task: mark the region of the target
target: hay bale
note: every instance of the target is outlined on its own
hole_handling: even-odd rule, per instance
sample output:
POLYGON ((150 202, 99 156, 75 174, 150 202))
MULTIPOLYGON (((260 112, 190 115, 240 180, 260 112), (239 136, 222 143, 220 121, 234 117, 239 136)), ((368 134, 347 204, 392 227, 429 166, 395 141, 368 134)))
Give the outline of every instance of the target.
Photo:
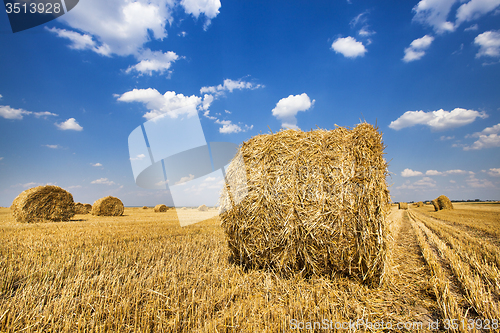
POLYGON ((163 204, 159 204, 154 207, 154 212, 166 212, 168 208, 167 207, 167 206, 163 204))
POLYGON ((390 198, 386 183, 387 165, 383 155, 382 135, 371 125, 363 123, 352 129, 339 127, 329 131, 320 129, 308 132, 297 130, 285 130, 272 134, 259 135, 242 144, 238 153, 227 168, 227 185, 223 188, 219 201, 219 215, 234 262, 250 268, 270 268, 284 276, 300 272, 306 276, 314 274, 329 275, 338 273, 354 276, 369 284, 380 284, 386 261, 386 217, 390 207, 390 198), (239 196, 242 190, 247 196, 239 196))
POLYGON ((88 214, 91 212, 92 206, 89 204, 83 204, 79 202, 75 204, 75 214, 88 214))
POLYGON ((432 203, 430 201, 426 201, 425 203, 426 205, 430 205, 432 203))
POLYGON ((408 203, 404 202, 399 202, 398 206, 398 210, 399 209, 407 210, 408 208, 408 203))
POLYGON ((123 215, 124 209, 123 203, 120 199, 111 196, 107 196, 96 201, 93 203, 91 211, 92 215, 101 216, 119 216, 123 215))
POLYGON ((442 195, 435 199, 437 203, 439 210, 448 209, 453 209, 453 206, 449 198, 444 195, 442 195))
POLYGON ((439 205, 437 201, 437 199, 435 199, 430 202, 433 204, 435 211, 439 211, 439 205))
POLYGON ((203 205, 200 206, 196 209, 199 211, 208 211, 208 207, 207 206, 203 204, 203 205))
POLYGON ((416 206, 419 207, 423 207, 424 205, 425 204, 421 201, 420 201, 416 203, 416 206))
POLYGON ((145 210, 149 208, 147 206, 143 206, 143 207, 141 208, 145 210))
POLYGON ((48 185, 44 186, 40 186, 28 189, 19 194, 14 200, 10 208, 14 217, 17 222, 40 222, 45 220, 52 221, 67 221, 75 215, 73 196, 68 192, 57 186, 48 185))
POLYGON ((179 210, 188 210, 188 208, 187 207, 183 207, 179 210))

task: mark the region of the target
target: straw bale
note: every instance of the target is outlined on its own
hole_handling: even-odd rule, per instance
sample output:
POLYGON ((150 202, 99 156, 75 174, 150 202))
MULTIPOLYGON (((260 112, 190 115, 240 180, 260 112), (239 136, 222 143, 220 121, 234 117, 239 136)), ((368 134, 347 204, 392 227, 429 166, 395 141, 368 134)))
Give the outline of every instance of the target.
POLYGON ((408 203, 404 202, 399 202, 398 206, 398 210, 399 209, 407 210, 408 208, 408 203))
POLYGON ((386 217, 390 208, 390 198, 386 182, 387 164, 383 156, 382 134, 370 124, 362 123, 352 129, 339 127, 333 130, 320 129, 308 132, 297 130, 285 130, 272 134, 258 135, 243 143, 227 170, 227 180, 219 200, 219 215, 234 262, 249 268, 269 268, 284 276, 290 276, 299 272, 305 275, 350 275, 369 284, 380 284, 385 267, 387 234, 386 217), (239 196, 241 188, 246 195, 239 196))
POLYGON ((419 207, 423 207, 424 205, 425 204, 421 201, 420 201, 416 203, 416 206, 419 207))
POLYGON ((75 215, 73 196, 68 192, 57 186, 48 185, 44 186, 40 186, 28 189, 19 194, 14 200, 10 208, 15 219, 19 222, 40 222, 45 220, 52 221, 67 221, 75 215))
POLYGON ((124 210, 124 206, 121 200, 115 197, 109 196, 94 201, 91 211, 92 215, 101 216, 119 216, 123 215, 124 210))
POLYGON ((453 209, 453 206, 449 198, 444 195, 440 195, 436 200, 439 208, 439 210, 446 209, 453 209))
POLYGON ((148 207, 147 206, 143 206, 142 209, 148 209, 148 207))
POLYGON ((207 206, 203 204, 203 205, 200 206, 196 209, 199 211, 208 211, 208 207, 207 206))
POLYGON ((166 212, 168 208, 167 207, 167 206, 163 204, 159 204, 154 207, 154 212, 166 212))
POLYGON ((439 205, 437 201, 437 199, 435 199, 431 201, 434 207, 435 211, 438 211, 439 209, 439 205))
POLYGON ((83 204, 79 202, 75 204, 75 214, 88 214, 91 212, 92 206, 89 204, 83 204))

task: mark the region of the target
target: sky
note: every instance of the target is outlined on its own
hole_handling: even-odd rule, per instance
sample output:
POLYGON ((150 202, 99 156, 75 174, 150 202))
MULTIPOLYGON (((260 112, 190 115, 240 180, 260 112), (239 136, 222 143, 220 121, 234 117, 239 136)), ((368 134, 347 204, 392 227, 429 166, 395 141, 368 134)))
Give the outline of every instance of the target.
MULTIPOLYGON (((377 125, 383 136, 390 175, 387 179, 393 201, 416 201, 432 199, 444 193, 453 200, 473 199, 500 200, 500 0, 342 1, 107 0, 81 0, 70 12, 48 23, 13 34, 6 13, 0 13, 0 206, 8 207, 19 193, 31 187, 48 184, 57 185, 71 192, 76 202, 90 203, 109 194, 120 198, 126 206, 166 204, 180 206, 215 205, 222 180, 220 172, 206 175, 171 189, 143 189, 136 184, 131 164, 147 157, 143 154, 129 155, 129 135, 141 125, 158 117, 198 117, 206 142, 230 142, 238 145, 256 135, 291 127, 307 131, 315 128, 334 129, 335 125, 352 127, 363 121, 377 125)), ((190 139, 192 132, 179 130, 178 139, 171 138, 164 145, 175 145, 190 139)))

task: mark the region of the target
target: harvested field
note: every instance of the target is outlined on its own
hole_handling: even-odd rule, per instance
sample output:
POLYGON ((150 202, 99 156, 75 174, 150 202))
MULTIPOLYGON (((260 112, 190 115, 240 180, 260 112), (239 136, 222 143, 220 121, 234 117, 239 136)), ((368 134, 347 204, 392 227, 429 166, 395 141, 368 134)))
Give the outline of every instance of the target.
POLYGON ((267 270, 245 269, 229 260, 230 254, 218 217, 209 217, 214 211, 202 212, 192 209, 182 211, 173 209, 159 215, 151 209, 125 208, 124 215, 117 217, 85 215, 66 222, 30 224, 16 222, 7 207, 0 209, 0 332, 72 332, 85 331, 126 332, 294 332, 293 323, 327 320, 336 332, 334 325, 358 320, 407 325, 400 329, 364 330, 361 326, 357 331, 438 332, 473 332, 467 328, 445 329, 445 319, 464 319, 465 326, 474 318, 474 325, 488 325, 486 319, 498 318, 500 247, 495 238, 485 231, 499 226, 500 204, 454 204, 455 209, 435 212, 431 205, 403 210, 393 207, 387 219, 390 236, 387 246, 386 284, 372 289, 353 279, 341 275, 282 278, 267 270), (207 220, 181 229, 176 214, 180 212, 188 214, 206 214, 207 220), (437 320, 440 330, 430 330, 429 325, 437 320))

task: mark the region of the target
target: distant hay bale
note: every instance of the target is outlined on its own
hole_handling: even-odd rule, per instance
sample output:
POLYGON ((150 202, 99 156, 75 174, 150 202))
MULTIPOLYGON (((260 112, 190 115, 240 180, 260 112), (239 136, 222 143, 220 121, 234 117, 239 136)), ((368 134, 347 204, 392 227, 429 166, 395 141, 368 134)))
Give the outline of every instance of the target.
POLYGON ((425 203, 426 205, 430 205, 432 203, 430 201, 426 201, 425 203))
POLYGON ((420 201, 416 203, 416 206, 419 207, 423 207, 424 205, 425 204, 421 201, 420 201))
POLYGON ((83 204, 79 202, 75 204, 75 214, 88 214, 91 212, 92 206, 89 204, 83 204))
POLYGON ((167 206, 163 204, 159 204, 154 207, 154 212, 166 212, 168 208, 167 207, 167 206))
POLYGON ((439 210, 448 209, 453 209, 453 206, 449 198, 444 195, 442 195, 437 198, 436 199, 439 210))
POLYGON ((111 196, 107 196, 96 201, 93 203, 91 211, 92 215, 101 216, 119 216, 123 215, 124 209, 123 203, 120 199, 111 196))
POLYGON ((147 206, 143 206, 142 209, 148 209, 148 207, 147 206))
POLYGON ((17 222, 40 222, 45 220, 52 221, 67 221, 75 215, 73 196, 65 190, 57 186, 48 185, 44 186, 40 186, 28 189, 19 194, 14 200, 10 208, 14 217, 17 222))
POLYGON ((182 207, 181 210, 187 210, 189 208, 185 207, 182 207))
POLYGON ((237 263, 250 268, 269 268, 285 276, 301 272, 307 276, 315 274, 322 275, 341 274, 350 275, 371 285, 380 283, 385 269, 387 232, 386 217, 390 207, 390 198, 386 182, 387 164, 383 157, 382 135, 371 125, 363 123, 352 129, 339 127, 329 131, 320 129, 308 132, 297 130, 285 130, 272 134, 259 135, 242 144, 238 153, 229 165, 227 172, 228 185, 223 188, 219 201, 219 215, 233 260, 237 263))
POLYGON ((398 206, 398 210, 399 209, 407 210, 408 208, 408 203, 404 202, 399 202, 398 206))
POLYGON ((208 207, 207 206, 203 204, 203 205, 200 206, 196 209, 199 211, 208 211, 208 207))

